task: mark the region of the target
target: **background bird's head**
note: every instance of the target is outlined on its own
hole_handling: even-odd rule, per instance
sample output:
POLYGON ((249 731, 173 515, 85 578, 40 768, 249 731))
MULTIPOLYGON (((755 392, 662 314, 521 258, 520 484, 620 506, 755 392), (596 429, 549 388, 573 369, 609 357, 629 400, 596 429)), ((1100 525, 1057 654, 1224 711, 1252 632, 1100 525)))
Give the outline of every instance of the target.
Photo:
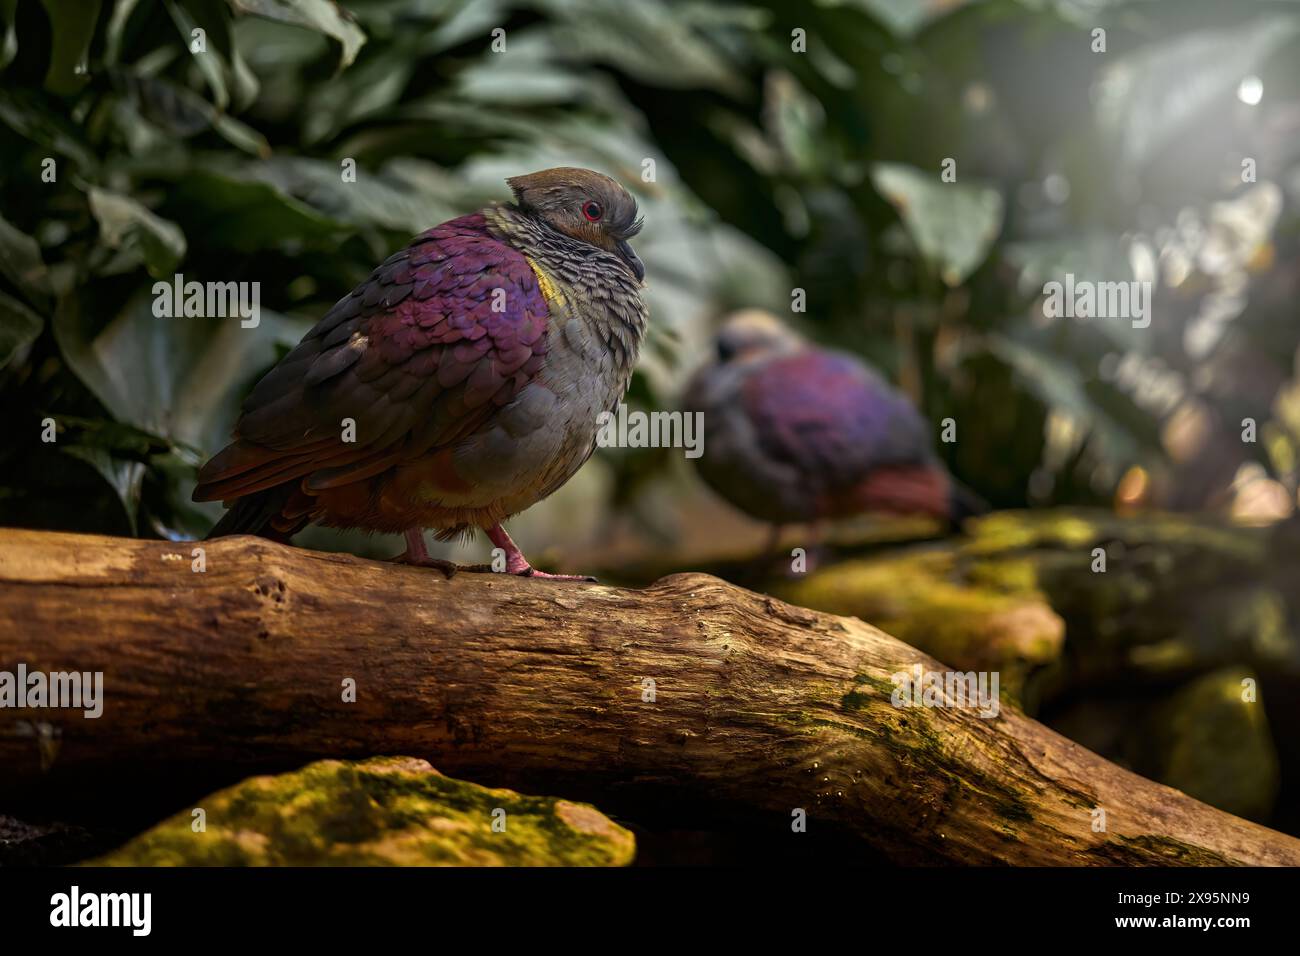
POLYGON ((716 337, 717 361, 722 364, 739 361, 746 361, 767 356, 797 351, 804 346, 804 339, 769 312, 758 309, 747 309, 735 313, 726 321, 716 337))
POLYGON ((645 268, 628 242, 638 234, 642 225, 636 201, 620 184, 608 176, 582 168, 560 167, 507 179, 520 210, 542 220, 552 228, 574 239, 591 244, 616 255, 625 263, 639 281, 644 278, 645 268))

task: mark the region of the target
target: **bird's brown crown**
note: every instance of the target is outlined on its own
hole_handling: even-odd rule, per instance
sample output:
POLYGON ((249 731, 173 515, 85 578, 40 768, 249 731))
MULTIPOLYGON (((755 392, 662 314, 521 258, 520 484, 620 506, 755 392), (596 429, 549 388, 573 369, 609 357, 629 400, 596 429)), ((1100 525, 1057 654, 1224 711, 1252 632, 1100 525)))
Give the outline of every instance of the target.
POLYGON ((517 207, 524 213, 538 218, 560 233, 618 255, 640 280, 644 274, 644 268, 627 242, 640 231, 642 224, 635 199, 615 180, 595 171, 573 167, 560 167, 506 179, 513 192, 517 207))

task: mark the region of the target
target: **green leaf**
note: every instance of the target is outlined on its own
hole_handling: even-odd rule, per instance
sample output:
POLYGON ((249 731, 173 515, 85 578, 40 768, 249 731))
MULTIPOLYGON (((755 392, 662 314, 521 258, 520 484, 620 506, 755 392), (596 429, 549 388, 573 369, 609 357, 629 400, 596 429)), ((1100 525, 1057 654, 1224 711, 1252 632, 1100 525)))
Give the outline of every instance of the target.
POLYGON ((343 182, 340 164, 335 162, 285 157, 247 166, 244 175, 273 185, 284 194, 300 200, 337 222, 360 226, 374 226, 409 233, 419 232, 455 215, 459 185, 431 164, 413 159, 392 160, 378 172, 363 168, 356 169, 356 181, 343 182))
POLYGON ((1209 30, 1176 36, 1168 41, 1140 48, 1136 53, 1118 59, 1102 73, 1096 105, 1097 124, 1115 154, 1121 157, 1123 170, 1129 175, 1185 136, 1207 136, 1204 124, 1217 112, 1216 107, 1232 103, 1232 94, 1245 76, 1260 71, 1265 61, 1285 44, 1293 42, 1300 33, 1300 19, 1294 16, 1276 16, 1253 19, 1234 30, 1209 30))
POLYGON ((237 14, 256 16, 313 30, 339 42, 342 50, 339 68, 344 69, 351 64, 366 41, 366 36, 350 15, 330 0, 228 0, 237 14))
POLYGON ((960 183, 945 183, 940 180, 938 171, 926 173, 914 167, 879 162, 872 169, 872 179, 876 188, 895 208, 922 257, 934 268, 945 283, 951 286, 959 285, 984 261, 1001 228, 1003 205, 1001 194, 992 188, 960 183))
POLYGON ((138 256, 153 277, 160 278, 171 275, 186 253, 186 240, 179 226, 172 222, 157 216, 140 203, 130 197, 92 186, 89 194, 90 208, 100 226, 102 242, 110 248, 126 250, 138 256))
POLYGON ((765 113, 772 137, 780 147, 790 168, 799 175, 811 175, 826 167, 827 138, 824 134, 825 113, 818 101, 809 94, 789 72, 775 70, 770 72, 765 88, 766 98, 765 113))
POLYGON ((213 16, 201 3, 178 3, 174 0, 165 0, 165 6, 178 31, 191 58, 211 91, 216 108, 223 112, 230 103, 230 87, 227 79, 230 67, 221 50, 230 50, 229 23, 213 16), (201 52, 190 49, 195 29, 201 29, 205 37, 205 49, 201 52))
MULTIPOLYGON (((189 138, 210 127, 235 147, 255 156, 264 157, 270 154, 270 146, 260 133, 226 113, 220 113, 210 103, 194 92, 165 80, 122 72, 123 85, 128 97, 118 102, 119 108, 126 106, 137 111, 140 117, 176 138, 189 138)), ((142 125, 138 119, 132 124, 127 116, 118 120, 134 152, 150 152, 151 137, 138 127, 142 125)))
POLYGON ((114 67, 120 63, 122 48, 125 39, 127 25, 132 15, 140 4, 140 0, 116 0, 106 30, 104 61, 107 66, 114 67))
POLYGON ((994 333, 987 340, 991 351, 1022 375, 1031 388, 1047 406, 1066 413, 1081 422, 1090 423, 1097 415, 1097 411, 1078 381, 1077 371, 1068 363, 1057 356, 1025 342, 994 333))
POLYGON ((167 7, 187 49, 192 45, 195 29, 203 29, 206 49, 197 52, 191 50, 190 54, 212 92, 217 109, 224 114, 232 105, 236 111, 246 109, 256 100, 259 90, 258 80, 241 56, 235 44, 233 24, 229 7, 223 0, 167 0, 167 7))
POLYGON ((222 443, 235 418, 238 401, 255 376, 275 360, 277 346, 296 342, 309 325, 261 308, 259 324, 245 329, 239 318, 155 317, 151 291, 142 289, 106 327, 96 332, 74 293, 61 299, 54 320, 54 332, 63 355, 78 376, 117 420, 176 443, 211 451, 222 443))
POLYGON ((39 246, 35 239, 12 226, 7 220, 0 216, 0 273, 7 278, 35 304, 44 302, 49 293, 48 274, 39 246))
POLYGON ((1150 417, 1135 407, 1129 398, 1110 386, 1095 380, 1085 380, 1080 374, 1077 361, 1049 350, 1043 343, 1041 331, 1021 328, 1008 335, 992 334, 988 340, 989 350, 1016 371, 1032 393, 1046 405, 1066 415, 1079 425, 1091 430, 1093 442, 1101 456, 1112 464, 1126 465, 1142 459, 1145 453, 1158 456, 1162 453, 1158 433, 1150 417))
POLYGON ((1048 281, 1061 281, 1067 273, 1072 273, 1077 281, 1085 280, 1096 283, 1107 281, 1129 281, 1134 277, 1128 254, 1129 241, 1122 236, 1097 233, 1009 243, 1002 248, 1002 256, 1020 271, 1018 283, 1021 294, 1035 294, 1048 281))
MULTIPOLYGON (((1047 282, 1064 282, 1067 275, 1073 275, 1076 283, 1087 282, 1095 284, 1132 281, 1135 277, 1129 255, 1130 241, 1122 236, 1097 233, 1017 242, 1005 245, 1000 252, 1006 261, 1018 269, 1017 287, 1020 294, 1029 297, 1041 295, 1047 282)), ((1094 323, 1111 341, 1128 348, 1137 348, 1144 337, 1143 330, 1134 329, 1131 322, 1117 321, 1100 321, 1094 323)))
POLYGON ((0 292, 0 370, 2 370, 36 340, 44 326, 44 320, 20 302, 0 292))
POLYGON ((137 520, 142 486, 146 468, 143 462, 115 457, 104 448, 84 445, 71 445, 62 448, 63 452, 88 463, 100 474, 115 491, 129 521, 132 534, 137 532, 137 520))
POLYGON ((852 0, 851 5, 862 8, 874 16, 899 37, 913 37, 932 20, 952 13, 959 8, 969 4, 974 0, 852 0))
POLYGON ((346 73, 322 84, 311 93, 303 124, 307 141, 313 143, 328 139, 351 124, 374 114, 380 113, 398 101, 417 64, 416 58, 407 51, 399 49, 394 53, 406 53, 392 58, 369 59, 346 73))
POLYGON ((215 118, 213 125, 215 130, 229 143, 244 152, 263 158, 268 157, 272 151, 268 142, 257 130, 227 114, 223 114, 215 118))
MULTIPOLYGON (((172 139, 187 139, 210 127, 215 117, 215 109, 198 94, 166 80, 125 71, 119 71, 125 96, 119 101, 138 113, 138 118, 127 114, 119 118, 118 124, 126 130, 128 144, 133 142, 131 125, 141 125, 141 119, 153 125, 172 139)), ((139 141, 147 144, 157 140, 155 136, 139 137, 139 141)))
POLYGON ((96 25, 101 4, 100 0, 43 0, 53 31, 49 64, 45 79, 45 88, 56 95, 66 96, 78 92, 88 81, 87 55, 96 25))
POLYGON ((318 212, 309 205, 292 197, 268 182, 260 182, 229 168, 224 172, 212 169, 186 171, 171 192, 170 200, 185 211, 185 222, 205 222, 204 237, 205 244, 243 252, 256 253, 291 244, 301 244, 314 248, 332 241, 343 229, 343 224, 318 212))
POLYGON ((162 487, 164 514, 157 514, 150 508, 149 528, 161 538, 174 541, 194 541, 202 538, 221 514, 220 504, 215 502, 192 503, 191 496, 196 483, 195 476, 196 462, 172 452, 150 456, 148 463, 149 469, 162 487))
POLYGON ((62 414, 58 416, 59 431, 72 437, 69 444, 106 449, 117 457, 141 459, 161 450, 171 451, 172 445, 167 439, 127 424, 104 418, 89 418, 62 414))
POLYGON ((0 87, 0 120, 21 136, 55 153, 72 158, 80 167, 92 169, 99 163, 96 156, 85 143, 83 132, 64 117, 47 109, 27 91, 10 91, 0 87))
MULTIPOLYGON (((670 5, 659 0, 641 0, 624 3, 608 3, 597 0, 538 0, 538 5, 558 21, 544 27, 551 49, 563 58, 578 63, 605 63, 648 85, 673 88, 703 88, 743 95, 747 86, 728 53, 692 28, 691 22, 701 4, 670 5)), ((509 37, 505 55, 510 56, 509 37)))
POLYGON ((17 0, 0 0, 0 18, 3 22, 4 28, 3 36, 0 40, 0 71, 8 66, 13 60, 17 54, 18 44, 16 28, 16 16, 17 0))

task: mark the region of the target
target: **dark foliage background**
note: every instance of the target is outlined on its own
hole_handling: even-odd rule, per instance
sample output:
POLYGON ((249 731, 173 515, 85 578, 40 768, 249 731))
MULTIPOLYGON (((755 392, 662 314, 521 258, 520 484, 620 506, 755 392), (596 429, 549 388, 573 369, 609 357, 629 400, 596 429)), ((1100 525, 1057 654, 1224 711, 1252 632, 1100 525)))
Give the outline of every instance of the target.
MULTIPOLYGON (((941 448, 955 472, 998 506, 1118 501, 1280 518, 1295 508, 1300 405, 1295 376, 1300 142, 1300 7, 1293 3, 862 0, 834 5, 777 1, 734 4, 599 0, 352 0, 346 10, 322 0, 0 0, 0 196, 0 403, 0 523, 182 537, 203 533, 217 512, 187 503, 195 465, 224 441, 242 393, 322 311, 414 232, 504 195, 502 176, 558 163, 596 166, 624 180, 640 195, 648 224, 640 245, 651 275, 654 337, 632 394, 640 405, 670 406, 719 316, 739 306, 773 309, 821 340, 865 354, 912 393, 931 420, 956 419, 960 440, 941 448), (1069 270, 1082 279, 1150 278, 1157 286, 1151 327, 1043 318, 1041 284, 1069 270), (260 281, 264 318, 256 330, 220 319, 155 319, 149 311, 151 283, 179 271, 188 279, 260 281), (1262 82, 1261 103, 1242 102, 1244 77, 1262 82), (1242 418, 1259 422, 1258 443, 1241 441, 1242 418), (792 289, 806 290, 807 312, 791 315, 792 289), (956 160, 957 182, 940 182, 944 159, 956 160), (1255 161, 1256 182, 1242 182, 1244 157, 1255 161), (205 31, 205 51, 189 51, 196 27, 205 31), (45 419, 55 422, 57 442, 41 441, 45 419), (346 159, 356 162, 355 183, 339 174, 346 159)), ((648 452, 603 452, 587 476, 526 519, 525 536, 572 544, 622 520, 664 542, 682 528, 656 495, 703 495, 676 458, 648 452)))
MULTIPOLYGON (((225 442, 244 393, 329 306, 418 231, 506 196, 504 177, 556 165, 593 166, 636 192, 647 224, 636 246, 649 271, 652 332, 628 400, 641 408, 672 407, 723 316, 742 307, 774 311, 817 340, 864 355, 911 395, 934 425, 953 418, 959 440, 937 446, 955 474, 999 508, 1101 505, 1121 516, 995 515, 983 536, 836 566, 795 593, 797 603, 863 616, 949 663, 949 623, 1008 653, 988 666, 1034 673, 1022 703, 1077 742, 1215 804, 1300 833, 1300 616, 1295 521, 1300 462, 1300 3, 1289 0, 752 0, 730 3, 647 0, 346 0, 129 0, 0 0, 0 525, 188 539, 205 533, 221 507, 189 503, 196 467, 225 442), (1155 290, 1151 325, 1045 316, 1043 283, 1070 274, 1093 281, 1149 280, 1155 290), (260 283, 262 320, 154 317, 152 285, 179 272, 186 280, 260 283), (1199 512, 1275 527, 1261 534, 1133 514, 1159 510, 1199 512), (1088 572, 1089 548, 1101 544, 1124 559, 1105 576, 1088 572), (1024 625, 1059 615, 1069 636, 1064 649, 1024 625), (1242 705, 1241 684, 1259 676, 1270 709, 1242 705)), ((511 523, 511 532, 539 567, 637 574, 752 559, 763 532, 706 491, 676 450, 603 450, 561 491, 511 523)), ((400 543, 309 530, 298 543, 387 557, 400 543)))

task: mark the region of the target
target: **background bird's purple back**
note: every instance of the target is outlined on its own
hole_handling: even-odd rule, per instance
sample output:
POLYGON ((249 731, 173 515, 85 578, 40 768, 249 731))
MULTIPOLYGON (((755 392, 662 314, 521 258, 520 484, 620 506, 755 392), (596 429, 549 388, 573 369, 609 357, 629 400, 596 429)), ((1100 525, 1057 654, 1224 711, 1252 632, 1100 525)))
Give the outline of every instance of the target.
POLYGON ((776 524, 817 521, 872 511, 928 514, 952 520, 969 510, 957 500, 964 497, 934 454, 930 427, 908 400, 857 357, 814 347, 766 313, 742 312, 733 317, 718 335, 716 360, 701 368, 688 388, 687 409, 704 412, 705 448, 696 465, 705 481, 735 506, 761 520, 776 524))
POLYGON ((811 349, 763 364, 745 379, 741 398, 754 423, 756 438, 763 453, 792 466, 803 476, 811 493, 831 493, 851 487, 873 468, 924 461, 930 457, 926 424, 909 402, 858 361, 840 353, 811 349))

